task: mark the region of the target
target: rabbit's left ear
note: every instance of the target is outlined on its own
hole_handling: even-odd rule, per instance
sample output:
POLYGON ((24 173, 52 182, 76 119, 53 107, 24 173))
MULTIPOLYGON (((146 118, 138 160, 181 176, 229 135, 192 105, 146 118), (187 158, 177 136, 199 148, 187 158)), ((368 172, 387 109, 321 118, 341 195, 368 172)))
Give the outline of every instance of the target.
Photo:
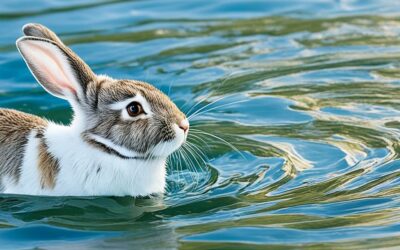
POLYGON ((57 42, 42 38, 26 36, 17 40, 17 46, 27 65, 34 76, 41 85, 51 94, 64 99, 80 101, 83 100, 86 91, 86 87, 89 82, 94 80, 96 76, 88 66, 75 54, 68 48, 60 46, 57 42))

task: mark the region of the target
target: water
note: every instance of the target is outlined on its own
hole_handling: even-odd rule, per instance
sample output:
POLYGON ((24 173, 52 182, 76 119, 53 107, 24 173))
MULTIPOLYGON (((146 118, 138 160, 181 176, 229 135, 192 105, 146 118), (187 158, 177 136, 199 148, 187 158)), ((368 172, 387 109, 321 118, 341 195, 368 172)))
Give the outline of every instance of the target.
POLYGON ((169 167, 168 190, 165 196, 143 199, 102 197, 96 198, 59 198, 4 195, 0 196, 0 249, 30 249, 36 247, 47 249, 229 249, 351 249, 394 248, 400 245, 400 159, 399 155, 400 115, 400 5, 395 1, 350 0, 274 1, 117 1, 49 1, 7 0, 0 3, 1 34, 0 42, 0 107, 15 108, 66 123, 71 119, 71 112, 68 104, 45 93, 33 79, 16 50, 14 42, 21 34, 20 28, 27 22, 43 23, 58 32, 65 41, 98 72, 120 78, 140 79, 152 83, 167 93, 185 112, 200 101, 191 113, 222 97, 227 97, 207 107, 191 120, 193 131, 189 140, 206 154, 182 161, 174 157, 169 167), (236 150, 204 132, 213 134, 231 143, 236 150))

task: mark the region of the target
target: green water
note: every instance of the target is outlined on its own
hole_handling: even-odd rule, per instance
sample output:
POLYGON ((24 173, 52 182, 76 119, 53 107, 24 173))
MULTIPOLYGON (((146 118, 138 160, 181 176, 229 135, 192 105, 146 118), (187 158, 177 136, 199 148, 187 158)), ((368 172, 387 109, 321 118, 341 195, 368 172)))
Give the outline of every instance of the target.
POLYGON ((0 106, 14 108, 66 123, 71 119, 71 113, 68 103, 50 96, 36 83, 17 52, 14 43, 21 34, 20 28, 27 22, 40 22, 52 28, 98 73, 150 82, 164 91, 185 111, 192 114, 201 109, 191 120, 193 133, 188 138, 199 150, 187 159, 172 158, 168 167, 168 189, 165 196, 145 199, 103 197, 95 198, 59 198, 0 195, 0 249, 161 249, 364 249, 400 247, 400 173, 399 168, 400 102, 400 4, 396 1, 348 0, 276 1, 90 1, 26 1, 5 0, 0 2, 0 106))

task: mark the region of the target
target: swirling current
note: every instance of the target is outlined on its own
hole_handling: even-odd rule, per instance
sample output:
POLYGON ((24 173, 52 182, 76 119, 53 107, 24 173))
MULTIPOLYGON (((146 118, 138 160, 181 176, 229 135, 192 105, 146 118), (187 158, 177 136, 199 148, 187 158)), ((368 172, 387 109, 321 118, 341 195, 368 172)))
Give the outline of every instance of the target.
POLYGON ((7 249, 146 249, 362 249, 395 248, 400 246, 400 146, 400 5, 395 1, 328 0, 212 1, 128 1, 124 0, 20 1, 5 0, 0 2, 0 106, 36 114, 58 122, 68 123, 72 117, 68 102, 49 96, 35 81, 15 48, 15 41, 21 34, 22 25, 29 22, 43 23, 53 29, 98 73, 150 82, 166 93, 190 116, 191 128, 189 139, 190 146, 181 154, 176 154, 168 161, 168 188, 164 196, 147 198, 113 197, 38 197, 11 195, 0 195, 0 249, 7 249))

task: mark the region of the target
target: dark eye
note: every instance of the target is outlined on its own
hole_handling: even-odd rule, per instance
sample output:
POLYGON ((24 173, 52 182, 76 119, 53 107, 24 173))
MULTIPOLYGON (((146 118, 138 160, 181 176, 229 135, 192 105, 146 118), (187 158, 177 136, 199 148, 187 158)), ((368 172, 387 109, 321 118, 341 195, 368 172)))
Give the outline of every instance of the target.
POLYGON ((134 117, 139 115, 143 113, 144 113, 144 111, 140 103, 136 102, 133 102, 129 104, 126 108, 129 115, 129 116, 134 117))

